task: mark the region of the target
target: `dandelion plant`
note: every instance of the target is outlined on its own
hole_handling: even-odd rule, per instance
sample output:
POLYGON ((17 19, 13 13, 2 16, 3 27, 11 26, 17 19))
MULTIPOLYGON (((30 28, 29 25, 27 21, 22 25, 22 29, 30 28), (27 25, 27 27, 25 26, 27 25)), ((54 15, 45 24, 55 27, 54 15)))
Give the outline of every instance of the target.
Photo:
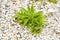
POLYGON ((16 13, 14 17, 14 19, 15 17, 17 21, 20 25, 27 26, 27 27, 33 34, 37 34, 41 32, 42 30, 42 28, 46 20, 45 16, 43 15, 43 11, 40 11, 36 12, 33 5, 31 6, 28 5, 27 9, 23 8, 20 9, 20 11, 16 11, 16 13))

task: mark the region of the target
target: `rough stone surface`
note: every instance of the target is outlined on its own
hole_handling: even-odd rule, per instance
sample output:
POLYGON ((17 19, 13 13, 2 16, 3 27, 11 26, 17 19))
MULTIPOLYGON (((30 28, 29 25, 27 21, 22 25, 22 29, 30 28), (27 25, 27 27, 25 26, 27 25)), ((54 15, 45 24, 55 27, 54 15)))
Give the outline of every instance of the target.
POLYGON ((47 21, 45 27, 43 29, 42 33, 36 35, 32 35, 32 34, 27 28, 20 25, 16 22, 15 22, 13 17, 15 13, 15 11, 20 9, 20 7, 25 7, 23 8, 27 7, 28 4, 32 2, 29 0, 0 0, 0 40, 60 40, 60 0, 58 0, 57 4, 51 3, 46 0, 45 2, 47 3, 45 5, 41 5, 41 3, 39 1, 35 2, 35 7, 36 11, 42 10, 43 11, 45 16, 47 17, 47 21))

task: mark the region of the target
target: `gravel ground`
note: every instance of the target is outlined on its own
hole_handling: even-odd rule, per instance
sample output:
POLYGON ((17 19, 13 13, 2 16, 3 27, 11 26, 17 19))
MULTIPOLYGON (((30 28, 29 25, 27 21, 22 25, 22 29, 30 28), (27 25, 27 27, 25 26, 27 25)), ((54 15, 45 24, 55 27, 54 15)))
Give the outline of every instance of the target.
POLYGON ((35 35, 32 34, 26 27, 19 25, 18 23, 16 23, 16 21, 14 20, 13 16, 15 13, 15 11, 20 9, 20 7, 24 7, 24 8, 27 7, 28 4, 31 4, 31 1, 30 0, 0 0, 0 40, 60 40, 60 0, 58 0, 57 4, 51 3, 46 0, 45 2, 46 5, 41 5, 41 3, 37 1, 37 2, 35 2, 35 8, 37 11, 42 10, 44 13, 45 16, 47 17, 47 21, 45 27, 43 29, 42 33, 35 35), (41 6, 40 6, 41 5, 41 6))

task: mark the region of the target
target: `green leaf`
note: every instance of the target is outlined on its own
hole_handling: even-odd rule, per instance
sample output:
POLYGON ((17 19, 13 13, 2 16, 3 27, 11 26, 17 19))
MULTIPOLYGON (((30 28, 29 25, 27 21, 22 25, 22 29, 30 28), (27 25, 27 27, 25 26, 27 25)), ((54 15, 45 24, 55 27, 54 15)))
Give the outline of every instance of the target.
POLYGON ((57 3, 57 0, 49 0, 49 2, 56 3, 57 3))
POLYGON ((43 0, 38 0, 41 2, 43 2, 43 0))
POLYGON ((29 19, 24 19, 24 25, 26 25, 28 23, 29 19))

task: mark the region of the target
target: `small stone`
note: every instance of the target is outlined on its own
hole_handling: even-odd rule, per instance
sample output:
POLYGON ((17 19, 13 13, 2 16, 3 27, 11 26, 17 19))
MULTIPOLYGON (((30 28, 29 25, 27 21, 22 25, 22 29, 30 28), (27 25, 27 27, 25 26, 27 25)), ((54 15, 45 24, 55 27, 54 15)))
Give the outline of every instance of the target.
POLYGON ((0 8, 0 13, 2 13, 2 10, 0 8))
POLYGON ((20 37, 19 33, 17 36, 18 37, 20 37))
POLYGON ((59 35, 60 35, 60 30, 56 29, 54 29, 55 33, 59 35))
POLYGON ((11 0, 12 2, 16 2, 18 0, 11 0))
POLYGON ((11 24, 11 26, 14 26, 16 24, 11 24))
POLYGON ((13 7, 14 12, 15 11, 17 10, 17 6, 15 4, 13 7))
POLYGON ((49 16, 54 16, 53 12, 49 12, 48 15, 49 16))
POLYGON ((55 10, 51 8, 51 9, 48 10, 48 12, 55 12, 55 10))
POLYGON ((45 2, 43 2, 42 5, 44 6, 48 3, 45 2))
POLYGON ((17 20, 13 20, 13 22, 17 22, 17 20))

